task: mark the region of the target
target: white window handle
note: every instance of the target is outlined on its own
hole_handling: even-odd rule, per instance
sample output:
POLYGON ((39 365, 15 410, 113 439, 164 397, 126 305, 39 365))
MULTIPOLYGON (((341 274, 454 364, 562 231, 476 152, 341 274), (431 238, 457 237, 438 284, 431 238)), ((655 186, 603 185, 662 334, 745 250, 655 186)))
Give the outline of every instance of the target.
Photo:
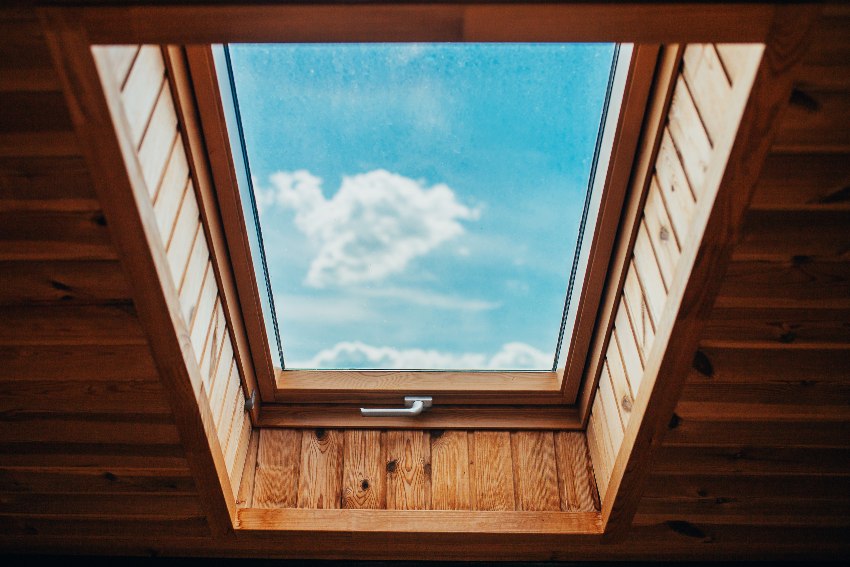
POLYGON ((407 396, 404 398, 405 408, 360 408, 361 416, 366 417, 411 417, 419 415, 425 410, 432 406, 432 397, 428 396, 407 396))

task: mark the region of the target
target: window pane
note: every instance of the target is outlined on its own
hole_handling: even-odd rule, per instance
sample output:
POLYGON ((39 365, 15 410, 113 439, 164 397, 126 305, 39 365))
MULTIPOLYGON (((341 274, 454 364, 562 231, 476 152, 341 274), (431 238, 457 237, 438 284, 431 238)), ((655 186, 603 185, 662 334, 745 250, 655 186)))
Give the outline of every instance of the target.
POLYGON ((230 45, 233 71, 286 368, 551 370, 615 49, 614 44, 389 44, 230 45))

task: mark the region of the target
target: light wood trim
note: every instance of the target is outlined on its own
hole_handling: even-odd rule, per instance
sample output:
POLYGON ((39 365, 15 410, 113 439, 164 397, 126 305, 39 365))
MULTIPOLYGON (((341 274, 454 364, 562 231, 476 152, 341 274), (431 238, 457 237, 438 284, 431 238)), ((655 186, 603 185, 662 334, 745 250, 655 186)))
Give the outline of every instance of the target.
MULTIPOLYGON (((208 132, 202 129, 196 98, 196 85, 205 85, 202 81, 194 82, 190 76, 189 63, 186 52, 202 51, 209 53, 208 49, 174 46, 169 46, 162 51, 165 58, 168 78, 174 89, 179 120, 183 128, 186 149, 199 207, 203 220, 202 225, 209 247, 210 255, 224 311, 236 361, 242 381, 243 394, 247 400, 255 390, 259 390, 258 395, 269 395, 268 388, 262 388, 266 380, 256 377, 272 370, 262 363, 268 356, 258 360, 250 346, 250 324, 246 321, 245 302, 237 291, 239 270, 234 267, 230 257, 224 225, 220 216, 216 192, 216 175, 231 174, 229 170, 222 172, 215 168, 227 167, 229 160, 214 160, 211 156, 221 156, 224 149, 219 146, 222 140, 207 137, 208 132)), ((260 408, 258 403, 251 413, 252 421, 257 422, 260 408)), ((227 131, 222 127, 218 133, 223 134, 227 131)), ((213 75, 205 79, 214 80, 213 75)), ((256 343, 262 349, 262 342, 256 343)), ((253 277, 253 269, 249 275, 253 277)))
POLYGON ((707 172, 703 196, 693 218, 690 238, 684 245, 678 270, 656 333, 656 339, 648 359, 640 391, 636 397, 634 413, 613 469, 608 489, 603 500, 603 517, 607 539, 616 540, 624 537, 637 509, 644 484, 648 476, 653 453, 660 444, 681 391, 709 313, 722 282, 718 275, 723 273, 739 236, 743 218, 762 164, 768 152, 779 114, 786 105, 791 91, 795 66, 804 51, 808 32, 820 7, 779 7, 763 57, 750 59, 748 76, 738 79, 729 101, 725 131, 715 145, 715 154, 707 172))
POLYGON ((39 9, 39 14, 54 64, 60 76, 76 134, 90 169, 100 173, 91 179, 105 215, 109 220, 110 231, 129 281, 139 320, 144 330, 161 379, 169 393, 175 423, 199 492, 207 521, 213 533, 220 535, 231 533, 236 508, 232 499, 224 496, 230 493, 226 464, 217 443, 211 443, 205 431, 215 429, 193 351, 189 346, 189 332, 181 314, 178 295, 173 283, 148 192, 130 135, 117 85, 112 79, 101 81, 100 73, 111 74, 111 68, 106 54, 93 55, 84 27, 65 9, 39 9))
POLYGON ((565 345, 566 359, 563 371, 565 378, 561 384, 563 403, 574 404, 588 367, 589 352, 595 328, 603 319, 599 318, 604 288, 610 277, 609 266, 621 224, 630 222, 628 217, 622 217, 623 205, 628 193, 630 178, 644 127, 644 118, 650 93, 655 82, 659 80, 655 72, 660 50, 658 45, 636 45, 628 71, 625 89, 613 139, 613 147, 607 172, 597 172, 605 175, 603 193, 594 230, 576 317, 569 342, 565 345))
POLYGON ((400 428, 409 429, 474 429, 547 430, 581 430, 581 423, 574 408, 556 405, 546 406, 489 406, 485 405, 469 406, 435 406, 416 418, 364 418, 360 416, 359 405, 343 404, 265 404, 258 427, 334 428, 357 428, 380 429, 400 428))
POLYGON ((619 304, 635 241, 640 224, 645 200, 652 176, 669 106, 683 51, 683 45, 668 45, 662 48, 657 67, 656 78, 648 103, 642 127, 642 136, 632 171, 629 193, 623 206, 623 221, 618 232, 617 241, 608 266, 605 290, 599 305, 597 323, 587 357, 586 374, 576 402, 583 425, 587 427, 599 378, 613 327, 614 320, 619 304))
POLYGON ((423 535, 443 533, 498 534, 518 534, 599 535, 601 531, 601 520, 599 512, 535 512, 414 510, 368 510, 346 509, 339 510, 289 509, 242 509, 238 511, 236 527, 241 531, 273 531, 277 534, 308 532, 319 534, 331 532, 412 533, 423 535))
POLYGON ((447 2, 434 4, 398 2, 315 5, 303 4, 263 5, 259 2, 225 5, 157 6, 93 7, 78 9, 94 43, 169 43, 178 38, 185 43, 256 42, 282 41, 299 42, 387 42, 410 41, 544 42, 555 41, 592 42, 596 41, 661 43, 684 42, 762 42, 767 34, 774 8, 769 4, 731 4, 721 2, 685 5, 673 2, 653 3, 635 1, 610 4, 600 2, 549 4, 447 2))

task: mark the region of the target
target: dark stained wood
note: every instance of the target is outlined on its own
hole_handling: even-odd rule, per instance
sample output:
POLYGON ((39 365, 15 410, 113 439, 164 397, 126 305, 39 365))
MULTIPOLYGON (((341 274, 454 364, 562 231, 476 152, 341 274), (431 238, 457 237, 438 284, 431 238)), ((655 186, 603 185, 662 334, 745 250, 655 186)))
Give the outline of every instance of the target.
POLYGON ((91 304, 115 302, 127 302, 130 297, 130 290, 120 263, 116 261, 70 262, 66 261, 54 262, 0 262, 0 305, 24 305, 36 303, 91 304))
POLYGON ((79 157, 63 158, 33 157, 31 158, 0 158, 0 211, 24 212, 29 211, 82 212, 94 213, 100 210, 85 162, 79 157))
POLYGON ((772 153, 766 160, 754 193, 751 209, 765 210, 774 209, 797 210, 802 209, 825 210, 833 209, 844 210, 850 208, 850 162, 847 154, 827 154, 823 153, 789 154, 772 153))
POLYGON ((99 212, 48 212, 36 211, 30 212, 9 211, 0 213, 0 260, 112 260, 118 258, 110 241, 108 229, 103 214, 99 212))

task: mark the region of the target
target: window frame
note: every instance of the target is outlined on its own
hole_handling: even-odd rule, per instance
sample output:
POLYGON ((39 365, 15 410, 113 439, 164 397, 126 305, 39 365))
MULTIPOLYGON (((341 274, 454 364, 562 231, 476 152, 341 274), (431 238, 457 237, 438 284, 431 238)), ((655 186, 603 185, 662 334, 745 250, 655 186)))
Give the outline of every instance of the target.
POLYGON ((616 234, 623 223, 621 215, 650 87, 653 82, 658 45, 635 44, 626 74, 623 100, 614 126, 613 149, 602 187, 603 192, 596 224, 584 237, 592 239, 587 265, 571 336, 564 341, 564 366, 556 371, 414 371, 378 370, 282 370, 273 366, 260 303, 258 283, 251 257, 233 161, 234 155, 228 142, 224 110, 211 46, 186 46, 191 84, 215 183, 215 196, 219 211, 202 211, 202 219, 217 212, 223 223, 230 257, 217 260, 229 261, 234 276, 262 401, 289 404, 315 404, 319 403, 363 405, 398 405, 404 395, 432 395, 438 405, 570 405, 575 403, 585 370, 592 335, 596 324, 616 234))

